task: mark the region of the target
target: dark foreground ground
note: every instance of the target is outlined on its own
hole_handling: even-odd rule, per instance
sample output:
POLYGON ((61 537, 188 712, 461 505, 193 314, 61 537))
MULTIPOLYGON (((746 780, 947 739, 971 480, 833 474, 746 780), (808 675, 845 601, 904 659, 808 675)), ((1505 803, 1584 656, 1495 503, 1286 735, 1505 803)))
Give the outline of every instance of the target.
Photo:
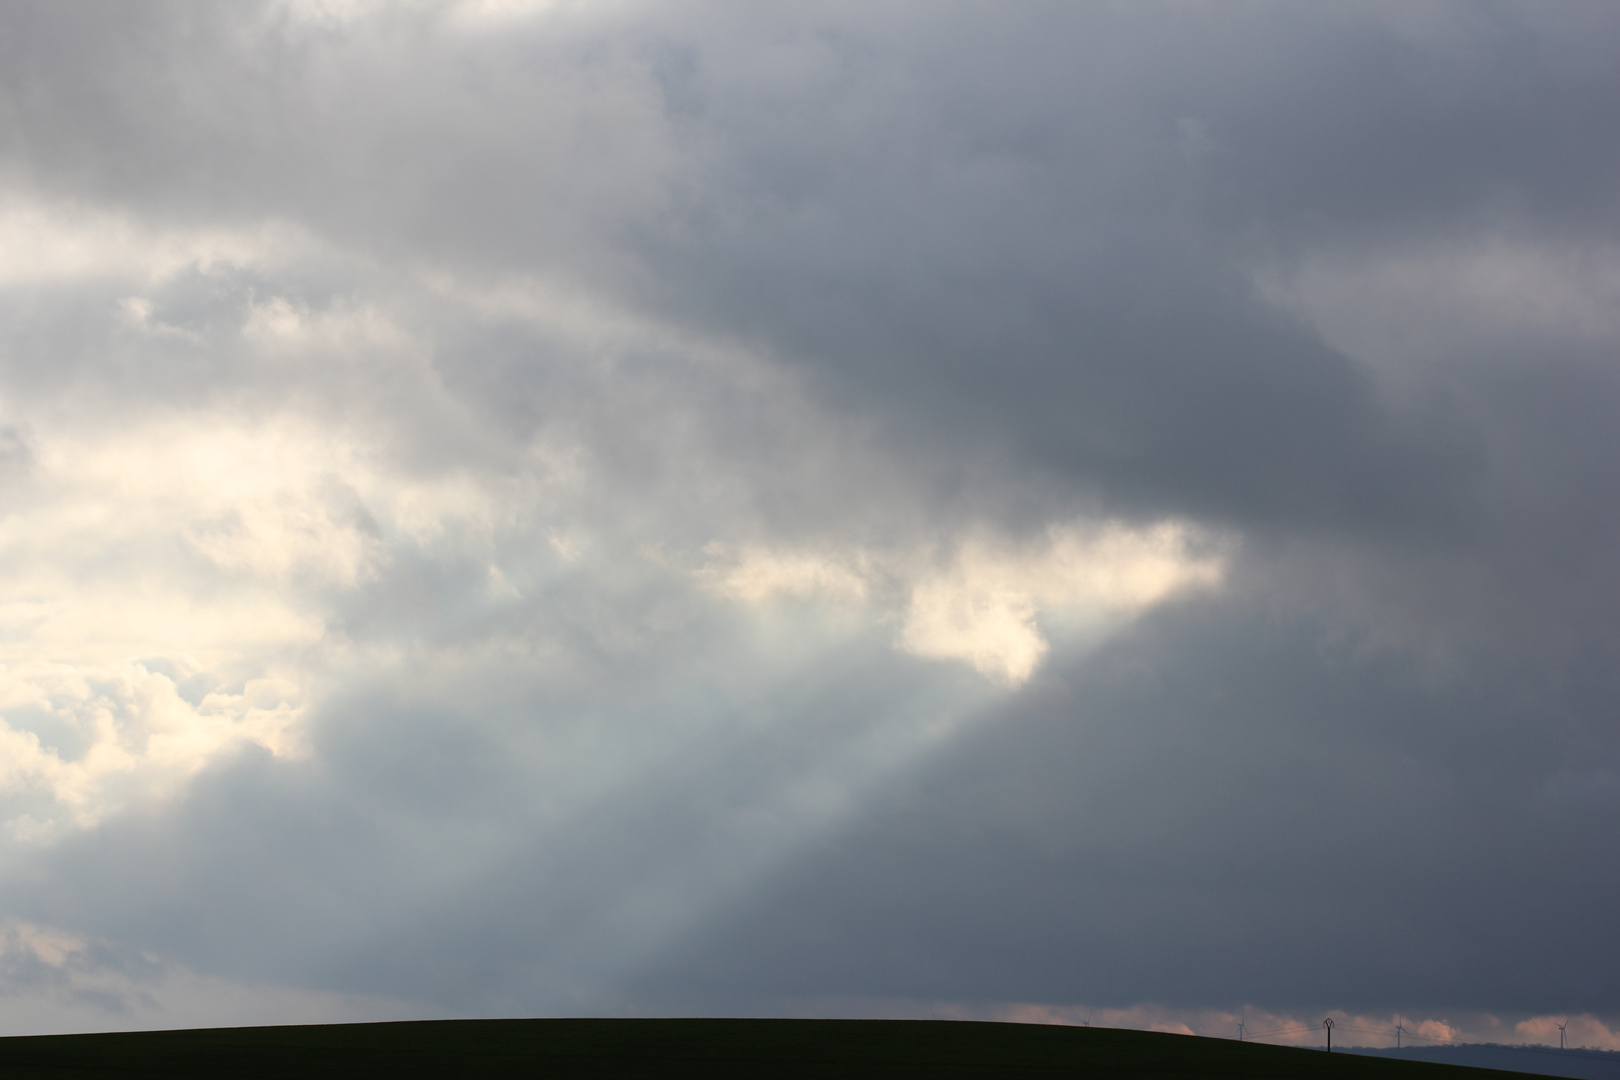
POLYGON ((0 1038, 0 1078, 159 1077, 438 1078, 688 1077, 715 1080, 746 1077, 928 1078, 1045 1077, 1357 1078, 1403 1080, 1483 1080, 1520 1074, 1129 1030, 939 1021, 871 1021, 570 1019, 459 1021, 255 1028, 0 1038))

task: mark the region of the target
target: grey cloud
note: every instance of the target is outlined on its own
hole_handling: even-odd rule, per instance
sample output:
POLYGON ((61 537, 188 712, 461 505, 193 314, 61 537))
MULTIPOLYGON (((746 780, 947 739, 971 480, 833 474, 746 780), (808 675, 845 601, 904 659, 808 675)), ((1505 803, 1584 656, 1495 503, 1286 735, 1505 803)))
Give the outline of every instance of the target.
POLYGON ((267 10, 244 20, 154 6, 120 36, 40 17, 31 56, 62 54, 63 64, 20 66, 25 170, 139 207, 172 200, 217 219, 289 215, 329 235, 532 272, 554 265, 597 279, 638 257, 670 316, 762 342, 804 367, 842 407, 873 411, 879 425, 921 437, 933 453, 1006 451, 1070 498, 1095 494, 1133 514, 1173 512, 1311 527, 1429 526, 1467 514, 1479 440, 1448 425, 1445 403, 1396 410, 1381 400, 1366 374, 1255 297, 1246 276, 1256 259, 1296 253, 1302 244, 1462 227, 1574 213, 1607 190, 1604 65, 1562 62, 1589 53, 1580 32, 1547 33, 1514 10, 1488 15, 1441 11, 1439 41, 1407 38, 1371 15, 1131 16, 1111 9, 1004 16, 969 8, 925 31, 891 16, 697 18, 698 31, 655 17, 628 37, 607 22, 547 23, 548 35, 437 34, 445 20, 420 12, 380 29, 297 28, 267 10), (100 84, 70 75, 102 48, 100 84), (1518 86, 1511 110, 1498 107, 1502 83, 1518 86), (477 79, 453 74, 476 57, 477 79), (92 126, 121 117, 106 139, 92 126))
POLYGON ((385 551, 355 581, 283 581, 326 630, 305 652, 321 683, 303 761, 246 751, 216 760, 167 803, 138 807, 12 862, 0 885, 6 911, 150 950, 214 975, 401 999, 452 1012, 749 1009, 811 996, 1620 1012, 1605 970, 1617 869, 1604 829, 1620 796, 1614 726, 1614 340, 1589 326, 1480 327, 1400 338, 1376 364, 1261 286, 1315 256, 1448 251, 1472 239, 1600 254, 1615 245, 1614 14, 1605 6, 1061 7, 636 8, 629 14, 553 14, 477 30, 430 6, 302 24, 284 7, 21 5, 9 7, 0 51, 4 177, 14 191, 167 231, 284 228, 287 254, 5 287, 0 399, 36 457, 79 435, 164 416, 297 417, 355 440, 399 478, 488 494, 491 510, 411 534, 333 468, 319 506, 385 551), (976 525, 1021 538, 1080 515, 1187 520, 1233 541, 1224 591, 1163 609, 1095 655, 1061 641, 1034 683, 1002 694, 967 671, 896 654, 893 621, 841 622, 804 600, 749 610, 716 599, 697 573, 709 542, 944 550, 976 525), (387 330, 263 347, 247 325, 275 302, 309 326, 375 320, 387 330))
POLYGON ((388 258, 410 260, 431 252, 538 268, 563 264, 573 274, 585 269, 598 245, 589 235, 657 197, 663 157, 659 102, 643 71, 588 18, 553 20, 550 34, 509 36, 490 29, 458 31, 436 7, 402 7, 356 22, 298 19, 296 5, 260 4, 228 11, 154 2, 106 13, 91 5, 23 5, 11 17, 4 96, 10 136, 7 169, 18 180, 54 194, 134 208, 173 223, 292 219, 388 258))
POLYGON ((105 941, 43 941, 14 924, 8 924, 0 933, 0 994, 14 1001, 19 998, 53 998, 67 1006, 85 1008, 113 1018, 127 1013, 147 1001, 142 987, 162 975, 162 965, 135 950, 105 941))

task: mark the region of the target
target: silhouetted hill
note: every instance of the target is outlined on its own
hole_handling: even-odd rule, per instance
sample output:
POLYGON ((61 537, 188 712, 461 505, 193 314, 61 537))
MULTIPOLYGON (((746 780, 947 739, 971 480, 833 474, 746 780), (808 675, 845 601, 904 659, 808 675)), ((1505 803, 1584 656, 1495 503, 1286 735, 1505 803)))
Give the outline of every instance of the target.
POLYGON ((1401 1048, 1347 1048, 1347 1052, 1410 1060, 1574 1078, 1578 1080, 1620 1080, 1620 1052, 1578 1049, 1560 1050, 1544 1046, 1515 1046, 1495 1044, 1462 1044, 1433 1046, 1412 1046, 1401 1048))
POLYGON ((1495 1074, 1448 1065, 1129 1030, 964 1022, 863 1020, 566 1019, 558 1020, 466 1020, 0 1038, 0 1076, 6 1079, 99 1077, 320 1078, 504 1077, 551 1078, 689 1077, 707 1080, 748 1077, 929 1078, 1044 1077, 1207 1078, 1334 1078, 1338 1080, 1481 1080, 1495 1074))

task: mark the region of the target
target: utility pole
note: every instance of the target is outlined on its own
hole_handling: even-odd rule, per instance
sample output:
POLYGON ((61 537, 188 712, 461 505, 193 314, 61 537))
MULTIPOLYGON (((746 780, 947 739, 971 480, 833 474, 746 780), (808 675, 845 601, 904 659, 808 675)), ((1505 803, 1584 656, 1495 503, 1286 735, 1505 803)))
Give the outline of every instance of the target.
POLYGON ((1329 1017, 1322 1022, 1327 1034, 1327 1051, 1331 1054, 1331 1035, 1334 1025, 1333 1018, 1329 1017))

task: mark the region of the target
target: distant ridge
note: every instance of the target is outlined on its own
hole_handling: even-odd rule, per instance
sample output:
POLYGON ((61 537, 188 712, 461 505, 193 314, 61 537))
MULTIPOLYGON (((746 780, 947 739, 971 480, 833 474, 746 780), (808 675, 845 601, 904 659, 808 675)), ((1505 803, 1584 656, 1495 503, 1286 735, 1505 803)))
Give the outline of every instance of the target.
POLYGON ((565 1019, 557 1020, 463 1020, 0 1038, 0 1076, 7 1080, 91 1078, 346 1078, 572 1078, 684 1077, 709 1079, 818 1077, 950 1080, 954 1078, 1199 1078, 1381 1080, 1468 1080, 1525 1075, 1387 1058, 1132 1030, 946 1021, 664 1019, 565 1019))
POLYGON ((1620 1052, 1571 1048, 1563 1050, 1543 1045, 1513 1045, 1481 1043, 1393 1048, 1346 1047, 1347 1053, 1502 1070, 1515 1070, 1526 1073, 1573 1078, 1577 1080, 1620 1080, 1620 1052))

